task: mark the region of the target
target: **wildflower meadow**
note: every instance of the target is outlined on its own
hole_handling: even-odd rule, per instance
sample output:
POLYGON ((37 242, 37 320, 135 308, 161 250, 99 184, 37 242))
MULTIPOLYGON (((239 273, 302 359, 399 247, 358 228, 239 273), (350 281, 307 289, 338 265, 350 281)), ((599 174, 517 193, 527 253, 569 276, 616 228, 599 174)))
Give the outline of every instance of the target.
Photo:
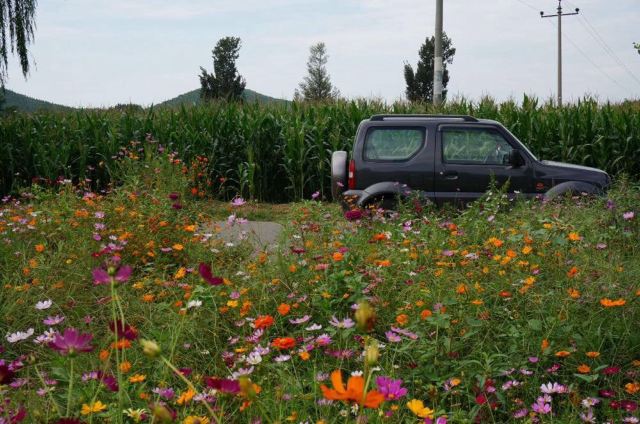
POLYGON ((204 158, 196 156, 186 162, 169 147, 148 138, 125 149, 110 165, 111 184, 99 191, 61 179, 50 187, 31 186, 0 202, 0 423, 331 423, 335 422, 382 423, 638 423, 640 415, 640 318, 639 185, 620 176, 605 197, 578 196, 547 203, 540 200, 509 200, 498 186, 464 210, 440 209, 408 201, 391 214, 368 210, 345 213, 318 194, 287 205, 262 205, 237 197, 229 203, 213 199, 199 171, 204 158), (263 248, 249 242, 241 228, 249 220, 273 220, 285 226, 277 248, 263 248), (219 239, 220 226, 240 226, 238 240, 219 239))

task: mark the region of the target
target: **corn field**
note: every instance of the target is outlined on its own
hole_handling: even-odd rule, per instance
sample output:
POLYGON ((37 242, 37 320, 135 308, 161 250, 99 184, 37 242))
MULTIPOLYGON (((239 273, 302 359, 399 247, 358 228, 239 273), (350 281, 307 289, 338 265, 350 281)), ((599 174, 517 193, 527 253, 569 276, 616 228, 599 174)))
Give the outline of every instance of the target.
POLYGON ((330 195, 330 157, 333 150, 349 150, 359 122, 375 113, 435 113, 468 114, 501 122, 540 158, 568 162, 601 168, 614 175, 625 173, 636 179, 640 173, 640 103, 601 104, 589 98, 560 108, 526 96, 520 104, 511 101, 499 103, 487 98, 477 102, 462 99, 451 101, 436 110, 430 105, 396 103, 391 105, 375 101, 346 101, 328 104, 304 104, 272 105, 215 103, 201 106, 172 109, 122 110, 82 110, 61 113, 11 114, 0 116, 0 194, 16 192, 35 181, 54 181, 61 178, 90 182, 94 189, 105 188, 113 181, 116 159, 137 140, 142 145, 150 139, 175 152, 187 165, 199 157, 207 158, 205 171, 211 192, 223 198, 237 194, 262 201, 283 202, 304 198, 319 190, 325 197, 330 195))

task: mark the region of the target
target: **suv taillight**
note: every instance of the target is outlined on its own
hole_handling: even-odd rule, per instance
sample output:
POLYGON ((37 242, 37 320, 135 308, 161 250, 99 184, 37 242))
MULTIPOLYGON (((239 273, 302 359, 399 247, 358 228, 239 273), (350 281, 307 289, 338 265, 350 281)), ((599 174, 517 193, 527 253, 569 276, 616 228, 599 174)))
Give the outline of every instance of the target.
POLYGON ((356 185, 355 176, 355 160, 351 159, 349 163, 348 174, 348 188, 351 189, 355 189, 356 185))

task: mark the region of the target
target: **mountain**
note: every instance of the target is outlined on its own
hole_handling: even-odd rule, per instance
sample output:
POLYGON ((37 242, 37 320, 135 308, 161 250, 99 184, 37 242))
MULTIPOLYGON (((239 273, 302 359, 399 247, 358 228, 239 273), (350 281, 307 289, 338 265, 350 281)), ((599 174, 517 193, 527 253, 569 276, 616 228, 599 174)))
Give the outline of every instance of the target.
MULTIPOLYGON (((72 108, 65 106, 37 99, 5 89, 4 92, 4 103, 0 100, 0 109, 7 110, 15 109, 16 110, 26 112, 34 112, 39 110, 56 111, 67 111, 72 110, 72 108)), ((0 88, 0 99, 3 99, 3 94, 0 88)))
MULTIPOLYGON (((183 105, 193 105, 201 103, 200 93, 200 89, 193 90, 158 104, 156 107, 173 107, 183 105)), ((251 102, 266 103, 288 103, 288 101, 264 95, 249 89, 245 89, 243 93, 243 98, 246 102, 253 103, 251 102)))

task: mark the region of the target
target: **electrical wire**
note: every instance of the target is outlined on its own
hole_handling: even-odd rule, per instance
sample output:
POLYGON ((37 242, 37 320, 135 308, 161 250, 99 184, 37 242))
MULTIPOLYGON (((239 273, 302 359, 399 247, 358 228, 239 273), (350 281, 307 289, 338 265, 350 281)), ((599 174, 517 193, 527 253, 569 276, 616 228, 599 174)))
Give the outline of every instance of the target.
MULTIPOLYGON (((597 30, 586 17, 584 12, 578 15, 580 23, 591 36, 616 63, 621 67, 630 75, 633 80, 640 85, 640 80, 617 55, 611 48, 597 30)), ((570 3, 572 2, 566 1, 572 7, 576 7, 570 3)))

